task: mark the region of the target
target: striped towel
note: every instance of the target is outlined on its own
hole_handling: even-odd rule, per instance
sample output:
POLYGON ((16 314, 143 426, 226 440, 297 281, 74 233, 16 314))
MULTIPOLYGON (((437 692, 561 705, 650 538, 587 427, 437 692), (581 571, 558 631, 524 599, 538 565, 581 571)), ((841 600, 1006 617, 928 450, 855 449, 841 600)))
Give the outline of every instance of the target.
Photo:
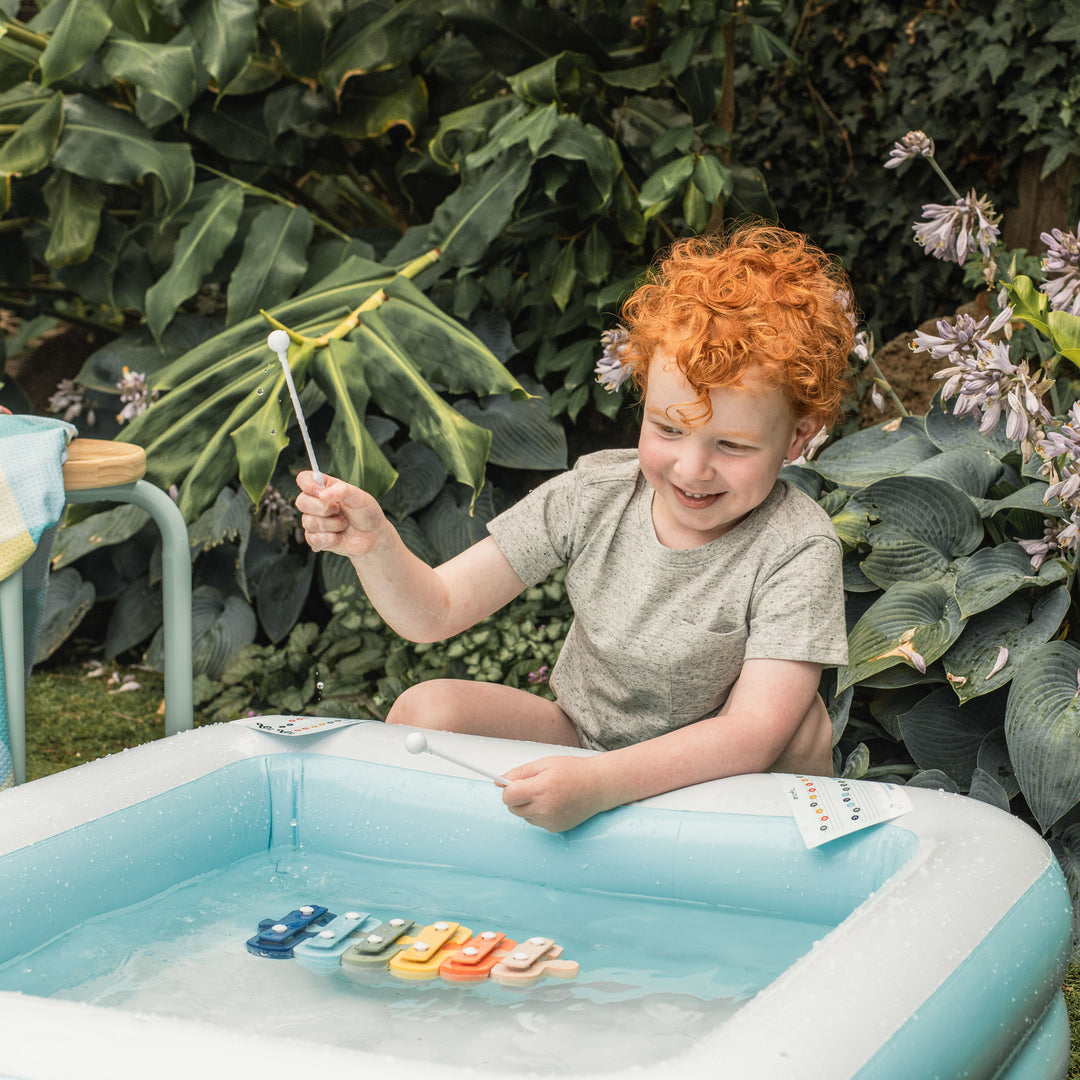
MULTIPOLYGON (((23 567, 24 652, 27 671, 7 673, 7 677, 27 679, 43 618, 52 536, 63 512, 65 500, 62 465, 67 455, 66 445, 77 433, 73 425, 54 419, 22 415, 0 415, 0 580, 23 567)), ((14 782, 7 721, 7 700, 3 664, 0 660, 0 790, 14 782)))

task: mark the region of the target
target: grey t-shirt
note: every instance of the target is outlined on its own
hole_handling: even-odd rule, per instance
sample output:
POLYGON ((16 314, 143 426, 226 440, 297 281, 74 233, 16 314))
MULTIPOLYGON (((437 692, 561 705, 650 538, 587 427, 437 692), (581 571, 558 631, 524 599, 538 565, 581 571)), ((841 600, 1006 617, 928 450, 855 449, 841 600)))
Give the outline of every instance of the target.
POLYGON ((763 503, 729 532, 704 546, 681 551, 664 547, 656 537, 651 518, 652 490, 639 469, 636 450, 613 450, 585 456, 571 470, 548 481, 489 523, 487 528, 519 577, 529 586, 543 580, 556 567, 567 565, 566 588, 575 616, 550 681, 559 704, 578 729, 583 746, 608 750, 636 743, 718 713, 747 658, 784 659, 838 665, 847 661, 840 545, 828 516, 809 496, 779 480, 763 503))

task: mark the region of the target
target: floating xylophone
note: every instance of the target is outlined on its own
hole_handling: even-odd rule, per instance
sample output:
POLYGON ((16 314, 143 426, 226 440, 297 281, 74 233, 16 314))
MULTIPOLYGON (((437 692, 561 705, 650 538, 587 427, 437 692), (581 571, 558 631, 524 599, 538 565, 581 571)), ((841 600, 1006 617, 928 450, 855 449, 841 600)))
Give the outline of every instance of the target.
POLYGON ((550 938, 536 936, 519 943, 492 929, 474 935, 471 929, 451 920, 439 920, 417 930, 415 921, 400 917, 384 920, 369 913, 350 911, 338 916, 319 905, 304 905, 280 919, 262 919, 255 936, 246 941, 247 950, 257 956, 274 959, 294 958, 305 968, 319 974, 342 973, 357 982, 373 981, 386 973, 403 980, 426 981, 438 978, 455 983, 471 983, 489 979, 510 987, 529 987, 546 976, 569 979, 578 975, 579 963, 561 959, 562 949, 550 938))

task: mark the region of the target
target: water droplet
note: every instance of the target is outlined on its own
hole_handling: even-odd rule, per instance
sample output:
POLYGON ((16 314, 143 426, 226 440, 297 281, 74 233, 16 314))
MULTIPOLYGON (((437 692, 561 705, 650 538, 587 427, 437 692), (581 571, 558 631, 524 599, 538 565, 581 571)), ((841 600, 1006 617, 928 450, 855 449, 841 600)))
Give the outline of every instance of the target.
POLYGON ((324 684, 321 680, 315 683, 315 688, 320 691, 324 689, 324 684))
POLYGON ((257 395, 261 396, 264 394, 264 390, 262 387, 258 387, 256 391, 257 395))

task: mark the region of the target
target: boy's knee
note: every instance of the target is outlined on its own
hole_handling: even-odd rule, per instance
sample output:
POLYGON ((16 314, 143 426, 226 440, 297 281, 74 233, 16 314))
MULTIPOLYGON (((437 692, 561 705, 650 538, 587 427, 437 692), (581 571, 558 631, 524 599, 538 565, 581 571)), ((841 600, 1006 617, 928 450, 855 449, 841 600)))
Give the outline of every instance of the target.
POLYGON ((432 680, 411 685, 397 698, 386 716, 386 723, 412 726, 432 730, 440 730, 446 726, 449 696, 442 680, 432 680))

